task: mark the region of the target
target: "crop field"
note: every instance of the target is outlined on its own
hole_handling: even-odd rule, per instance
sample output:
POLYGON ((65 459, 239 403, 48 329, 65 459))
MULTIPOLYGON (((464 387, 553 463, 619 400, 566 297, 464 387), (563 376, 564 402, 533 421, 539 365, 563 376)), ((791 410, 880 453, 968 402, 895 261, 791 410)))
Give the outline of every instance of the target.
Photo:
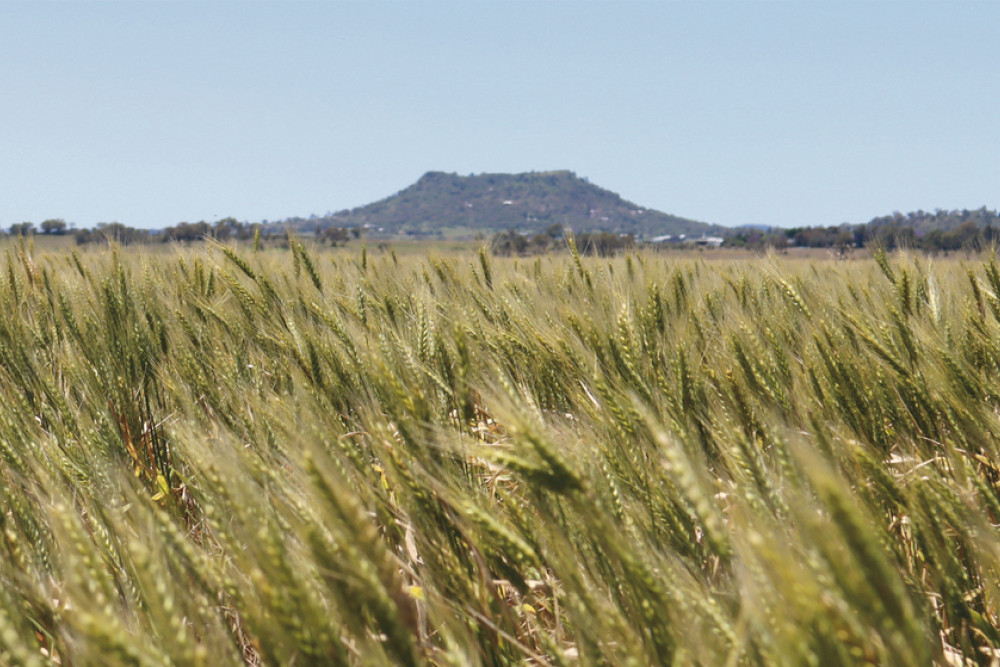
POLYGON ((1000 661, 1000 267, 991 256, 939 259, 898 253, 843 261, 746 256, 730 260, 671 253, 588 258, 570 252, 537 258, 498 258, 473 250, 399 254, 376 248, 319 249, 294 241, 288 250, 210 244, 150 251, 128 248, 43 251, 24 241, 7 245, 0 269, 0 659, 2 665, 648 665, 984 665, 1000 661))

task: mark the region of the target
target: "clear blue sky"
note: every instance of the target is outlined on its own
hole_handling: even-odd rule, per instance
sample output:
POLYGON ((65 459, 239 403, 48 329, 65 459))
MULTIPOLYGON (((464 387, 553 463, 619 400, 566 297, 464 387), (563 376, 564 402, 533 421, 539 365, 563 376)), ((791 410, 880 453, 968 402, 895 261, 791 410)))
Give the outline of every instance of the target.
POLYGON ((144 228, 227 216, 254 221, 352 208, 394 194, 428 170, 468 173, 569 169, 643 206, 719 224, 767 223, 781 226, 859 222, 897 210, 1000 206, 1000 2, 422 2, 0 2, 0 226, 60 216, 83 227, 113 220, 144 228))

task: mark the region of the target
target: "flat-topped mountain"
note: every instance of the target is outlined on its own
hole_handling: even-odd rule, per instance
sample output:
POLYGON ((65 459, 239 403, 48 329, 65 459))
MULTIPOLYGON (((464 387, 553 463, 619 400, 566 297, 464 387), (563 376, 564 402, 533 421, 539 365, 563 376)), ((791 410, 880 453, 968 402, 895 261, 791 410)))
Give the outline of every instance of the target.
POLYGON ((700 235, 723 233, 725 228, 679 217, 643 207, 625 200, 617 194, 599 187, 569 171, 536 172, 517 174, 482 174, 465 176, 433 171, 425 174, 414 184, 392 196, 368 205, 309 220, 296 220, 303 228, 362 227, 377 235, 442 236, 451 237, 487 234, 513 229, 522 232, 541 232, 553 225, 568 226, 578 233, 601 231, 634 234, 638 239, 670 234, 700 235))

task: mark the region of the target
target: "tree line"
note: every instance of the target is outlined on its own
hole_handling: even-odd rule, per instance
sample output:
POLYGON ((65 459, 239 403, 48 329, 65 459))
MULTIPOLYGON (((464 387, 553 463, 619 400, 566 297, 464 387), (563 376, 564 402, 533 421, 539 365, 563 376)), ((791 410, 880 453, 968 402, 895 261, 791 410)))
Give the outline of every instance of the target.
MULTIPOLYGON (((726 236, 723 247, 756 250, 796 247, 827 248, 846 254, 850 249, 877 246, 888 250, 903 248, 933 252, 964 250, 973 251, 1000 245, 1000 213, 983 207, 979 209, 922 211, 878 217, 862 225, 808 226, 788 228, 741 229, 726 236)), ((76 228, 59 218, 46 219, 37 226, 31 222, 12 223, 6 230, 12 236, 39 234, 49 236, 72 235, 78 245, 112 241, 120 244, 189 243, 212 239, 220 241, 262 239, 272 243, 286 243, 284 230, 276 225, 242 222, 229 217, 213 222, 183 222, 158 230, 134 228, 119 222, 101 223, 92 228, 76 228)), ((539 233, 523 234, 513 229, 493 235, 490 244, 492 252, 498 255, 527 255, 538 254, 565 247, 564 239, 567 228, 561 224, 551 224, 539 233)), ((609 256, 637 245, 634 236, 603 232, 575 234, 575 243, 581 253, 609 256)), ((335 246, 342 245, 361 236, 361 228, 334 225, 295 230, 300 233, 312 233, 317 241, 335 246)))
POLYGON ((906 214, 896 212, 891 215, 874 218, 866 224, 766 229, 743 230, 726 238, 723 247, 754 249, 798 247, 829 248, 844 252, 854 248, 877 246, 888 250, 902 248, 935 252, 965 250, 976 251, 1000 244, 1000 213, 984 207, 976 210, 938 210, 932 213, 920 210, 906 214))
POLYGON ((827 248, 843 252, 856 248, 875 246, 890 250, 899 248, 937 252, 964 250, 976 251, 1000 244, 1000 226, 977 227, 973 222, 966 222, 951 230, 931 229, 922 233, 910 226, 891 224, 876 227, 870 226, 857 226, 813 227, 741 232, 726 238, 722 247, 756 250, 769 248, 780 249, 792 247, 827 248))
MULTIPOLYGON (((55 218, 43 221, 40 225, 40 230, 42 234, 57 235, 61 235, 67 232, 68 224, 62 219, 55 218)), ((8 230, 11 235, 27 235, 35 232, 35 226, 33 222, 23 222, 21 223, 15 223, 9 226, 8 230)))
MULTIPOLYGON (((566 228, 559 224, 552 224, 541 233, 526 235, 514 230, 498 233, 491 239, 490 248, 493 254, 504 256, 519 256, 539 254, 566 247, 565 239, 566 228)), ((637 243, 631 234, 617 234, 609 232, 588 232, 573 235, 573 239, 579 253, 604 257, 612 256, 623 250, 633 249, 637 243)))
MULTIPOLYGON (((50 236, 72 235, 78 245, 106 242, 113 242, 123 245, 179 242, 189 243, 212 239, 220 241, 264 239, 286 243, 286 235, 282 230, 257 223, 240 222, 231 216, 211 223, 205 221, 180 223, 160 230, 152 230, 132 227, 119 222, 99 223, 92 228, 74 228, 62 219, 51 219, 43 221, 37 228, 33 222, 13 223, 6 230, 12 236, 26 236, 38 233, 50 236)), ((359 238, 361 230, 357 228, 327 227, 315 231, 314 237, 321 242, 336 246, 346 244, 349 240, 359 238)))

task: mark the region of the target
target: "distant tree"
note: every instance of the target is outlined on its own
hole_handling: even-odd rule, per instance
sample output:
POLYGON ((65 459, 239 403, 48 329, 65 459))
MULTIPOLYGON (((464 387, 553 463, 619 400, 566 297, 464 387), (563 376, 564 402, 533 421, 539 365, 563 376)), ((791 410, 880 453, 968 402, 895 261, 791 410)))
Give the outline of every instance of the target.
POLYGON ((491 241, 491 251, 495 254, 503 256, 518 255, 524 254, 528 248, 529 242, 527 238, 515 230, 512 229, 506 232, 496 234, 491 241))
POLYGON ((602 257, 612 256, 621 250, 627 250, 634 247, 634 238, 630 235, 619 235, 607 232, 597 232, 593 233, 586 233, 578 235, 575 240, 577 247, 585 254, 595 254, 602 257))
POLYGON ((855 236, 850 230, 842 229, 836 236, 834 240, 834 246, 837 250, 837 254, 842 257, 846 256, 855 245, 855 236))
POLYGON ((9 226, 9 234, 16 236, 20 235, 24 236, 28 235, 34 231, 34 223, 30 222, 23 222, 21 223, 15 223, 9 226))
POLYGON ((342 244, 345 244, 349 241, 350 237, 347 230, 342 227, 329 227, 320 234, 320 239, 325 242, 328 242, 335 247, 342 244))
POLYGON ((227 217, 217 221, 213 226, 212 230, 212 234, 217 240, 224 241, 233 238, 238 238, 242 227, 240 223, 233 217, 227 217))
POLYGON ((555 239, 548 234, 536 234, 531 237, 530 242, 530 246, 533 252, 542 253, 548 250, 549 247, 554 243, 555 239))
POLYGON ((73 237, 78 245, 84 245, 90 243, 108 243, 112 242, 123 245, 149 242, 150 232, 144 229, 133 228, 118 222, 102 223, 97 224, 94 229, 81 228, 73 231, 73 237))
POLYGON ((41 228, 44 234, 59 235, 64 234, 67 228, 67 223, 62 219, 47 219, 41 223, 41 228))
POLYGON ((98 240, 93 230, 85 228, 81 228, 74 231, 73 236, 77 245, 83 245, 94 242, 98 240))
POLYGON ((200 241, 211 234, 212 228, 210 224, 204 221, 195 223, 181 222, 174 226, 165 228, 160 240, 165 243, 174 241, 181 242, 200 241))
POLYGON ((263 226, 259 223, 250 224, 248 223, 242 223, 236 235, 237 238, 241 240, 246 240, 253 239, 255 235, 263 226))
POLYGON ((961 249, 974 250, 978 249, 980 232, 974 223, 970 222, 966 222, 953 229, 944 233, 940 238, 940 248, 947 251, 952 251, 961 249))
POLYGON ((987 247, 995 247, 1000 241, 1000 228, 995 227, 989 222, 982 228, 983 241, 983 245, 987 247))
POLYGON ((149 230, 133 228, 119 222, 112 222, 110 223, 98 223, 95 232, 96 240, 101 240, 112 241, 123 245, 146 242, 149 238, 149 230))

